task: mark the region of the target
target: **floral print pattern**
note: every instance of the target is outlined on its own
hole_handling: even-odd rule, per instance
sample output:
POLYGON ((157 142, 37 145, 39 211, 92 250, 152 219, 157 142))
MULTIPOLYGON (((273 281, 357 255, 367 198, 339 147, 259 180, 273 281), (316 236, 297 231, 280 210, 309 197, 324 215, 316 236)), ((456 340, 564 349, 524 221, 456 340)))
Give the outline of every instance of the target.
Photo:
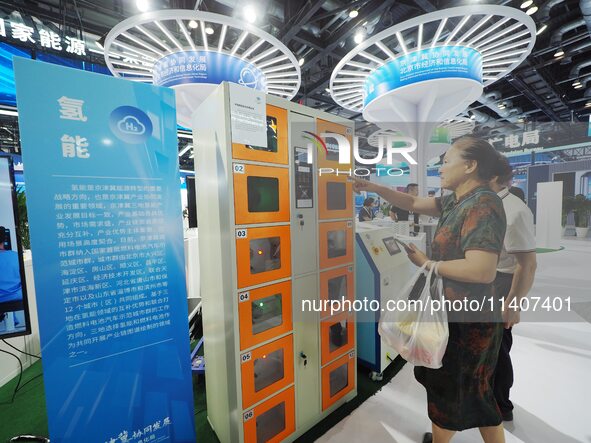
MULTIPOLYGON (((438 369, 415 367, 415 378, 427 389, 428 405, 428 414, 431 421, 441 428, 459 431, 475 427, 496 426, 503 421, 494 396, 492 382, 503 331, 499 304, 488 302, 481 317, 474 317, 470 311, 448 312, 449 330, 449 339, 442 367, 438 369)), ((506 229, 505 213, 500 198, 487 187, 478 187, 457 200, 454 193, 437 200, 442 213, 432 244, 432 260, 452 260, 465 258, 466 251, 476 249, 500 253, 506 229)), ((493 284, 465 283, 444 278, 444 297, 449 300, 478 300, 482 303, 495 295, 493 284)))

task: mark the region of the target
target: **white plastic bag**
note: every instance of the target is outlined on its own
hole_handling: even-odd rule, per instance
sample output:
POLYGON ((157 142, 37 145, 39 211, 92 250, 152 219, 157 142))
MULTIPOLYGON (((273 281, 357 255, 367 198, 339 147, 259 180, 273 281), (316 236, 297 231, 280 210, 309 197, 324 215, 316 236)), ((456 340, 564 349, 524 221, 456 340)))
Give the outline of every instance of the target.
POLYGON ((407 301, 406 305, 409 305, 409 295, 422 274, 426 276, 425 284, 414 308, 409 307, 401 311, 385 308, 381 315, 378 330, 383 340, 411 364, 436 369, 441 367, 449 336, 447 314, 443 308, 443 283, 441 277, 437 277, 434 285, 430 284, 435 266, 427 272, 425 263, 398 294, 392 294, 394 299, 407 301), (431 300, 440 300, 434 306, 440 309, 432 309, 431 300))

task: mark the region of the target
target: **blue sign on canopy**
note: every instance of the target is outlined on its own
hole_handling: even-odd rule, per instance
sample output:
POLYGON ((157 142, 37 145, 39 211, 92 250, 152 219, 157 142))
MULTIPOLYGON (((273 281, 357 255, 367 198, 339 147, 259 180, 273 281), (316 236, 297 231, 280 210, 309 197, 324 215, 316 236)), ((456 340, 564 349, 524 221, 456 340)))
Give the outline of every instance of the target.
POLYGON ((195 438, 180 197, 174 91, 34 61, 16 58, 14 63, 30 226, 49 427, 52 442, 142 443, 159 442, 195 442, 195 438))
POLYGON ((154 84, 170 87, 185 84, 220 84, 224 81, 231 82, 255 89, 264 91, 266 87, 266 78, 260 69, 248 62, 238 57, 225 53, 206 51, 183 51, 167 55, 159 60, 154 65, 154 84))
POLYGON ((397 58, 391 61, 372 72, 365 80, 365 92, 364 107, 376 98, 396 89, 412 84, 433 79, 462 78, 474 80, 478 82, 482 82, 482 55, 473 48, 456 46, 441 46, 432 48, 428 48, 413 52, 397 58))

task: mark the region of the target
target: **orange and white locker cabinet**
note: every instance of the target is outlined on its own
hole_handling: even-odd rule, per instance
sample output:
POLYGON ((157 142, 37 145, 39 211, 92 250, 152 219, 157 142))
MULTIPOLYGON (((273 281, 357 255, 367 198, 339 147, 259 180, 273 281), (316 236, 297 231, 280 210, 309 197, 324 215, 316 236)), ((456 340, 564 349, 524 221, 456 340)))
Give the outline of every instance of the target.
POLYGON ((278 394, 255 407, 243 413, 243 419, 244 439, 245 443, 278 443, 282 441, 295 431, 295 399, 294 388, 291 387, 278 394))
POLYGON ((293 335, 291 334, 282 338, 256 348, 251 351, 240 354, 242 397, 242 405, 245 409, 293 383, 294 379, 293 335))
POLYGON ((289 172, 287 168, 233 163, 234 204, 235 214, 235 224, 240 225, 257 223, 290 222, 289 172))
POLYGON ((266 118, 267 130, 267 147, 261 147, 232 143, 232 157, 236 160, 246 160, 280 164, 288 164, 289 153, 288 152, 288 135, 287 110, 282 108, 276 107, 268 104, 266 108, 267 114, 266 118))
POLYGON ((316 125, 317 133, 320 137, 322 133, 331 133, 343 136, 349 142, 349 156, 350 162, 341 164, 339 161, 339 149, 344 149, 344 146, 338 144, 337 139, 330 137, 322 137, 327 149, 325 153, 320 153, 318 157, 318 168, 349 169, 352 167, 353 157, 353 130, 349 127, 341 124, 319 119, 317 119, 316 125))
POLYGON ((332 174, 321 174, 318 179, 318 212, 320 220, 347 218, 353 218, 353 198, 352 183, 351 179, 347 176, 332 174))
POLYGON ((324 365, 346 352, 350 351, 354 349, 355 331, 355 317, 353 313, 343 312, 321 321, 321 364, 324 365))
POLYGON ((235 233, 236 241, 236 259, 238 288, 244 288, 289 277, 291 272, 290 227, 286 226, 278 226, 236 229, 235 233))
POLYGON ((278 336, 282 335, 292 330, 292 305, 291 280, 280 283, 274 284, 247 291, 238 292, 239 333, 241 350, 247 349, 278 336))
POLYGON ((355 366, 356 362, 355 353, 356 352, 352 351, 337 360, 322 368, 322 409, 325 410, 350 392, 355 388, 355 366))
POLYGON ((337 222, 327 222, 319 223, 319 235, 320 269, 325 269, 353 263, 353 221, 339 221, 337 222))
POLYGON ((331 314, 331 301, 339 301, 341 305, 343 301, 348 300, 352 305, 355 299, 354 288, 354 274, 352 265, 348 265, 343 267, 326 271, 320 273, 320 281, 321 319, 331 314))

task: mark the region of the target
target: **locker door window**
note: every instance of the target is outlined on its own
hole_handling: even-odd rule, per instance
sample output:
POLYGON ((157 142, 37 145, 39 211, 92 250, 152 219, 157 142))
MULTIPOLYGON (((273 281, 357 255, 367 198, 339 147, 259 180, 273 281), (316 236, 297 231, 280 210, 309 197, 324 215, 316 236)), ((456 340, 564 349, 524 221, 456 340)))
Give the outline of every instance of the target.
POLYGON ((327 250, 329 259, 345 256, 347 252, 346 230, 334 230, 332 231, 328 231, 327 236, 327 250))
POLYGON ((252 331, 253 335, 263 332, 281 325, 283 321, 282 314, 282 294, 276 294, 271 296, 257 300, 252 305, 252 331))
POLYGON ((247 179, 247 191, 248 209, 249 213, 266 212, 279 212, 279 182, 278 178, 268 177, 249 176, 247 179))
POLYGON ((250 241, 250 268, 251 274, 255 274, 269 271, 281 268, 280 237, 271 237, 266 238, 254 239, 250 241))
POLYGON ((328 300, 337 300, 341 301, 347 299, 348 292, 347 289, 347 275, 342 275, 335 277, 328 280, 328 300))
POLYGON ((329 327, 329 351, 332 353, 348 344, 348 323, 346 319, 340 321, 333 324, 329 327))
POLYGON ((328 181, 326 182, 327 208, 329 210, 346 210, 347 206, 347 187, 346 183, 342 182, 338 182, 328 181))
POLYGON ((278 130, 279 132, 277 118, 269 115, 266 116, 267 134, 267 148, 257 146, 247 145, 245 146, 249 149, 276 153, 278 152, 278 130))
POLYGON ((254 380, 255 392, 258 392, 263 389, 282 379, 284 376, 284 352, 282 348, 273 352, 266 354, 259 358, 255 359, 254 364, 254 380))
POLYGON ((329 389, 330 393, 330 397, 333 397, 344 389, 348 387, 349 381, 348 369, 349 363, 345 362, 344 364, 331 371, 329 377, 329 383, 330 387, 329 389))
POLYGON ((256 427, 257 443, 266 443, 285 429, 286 425, 286 413, 285 402, 281 402, 256 418, 256 427))

